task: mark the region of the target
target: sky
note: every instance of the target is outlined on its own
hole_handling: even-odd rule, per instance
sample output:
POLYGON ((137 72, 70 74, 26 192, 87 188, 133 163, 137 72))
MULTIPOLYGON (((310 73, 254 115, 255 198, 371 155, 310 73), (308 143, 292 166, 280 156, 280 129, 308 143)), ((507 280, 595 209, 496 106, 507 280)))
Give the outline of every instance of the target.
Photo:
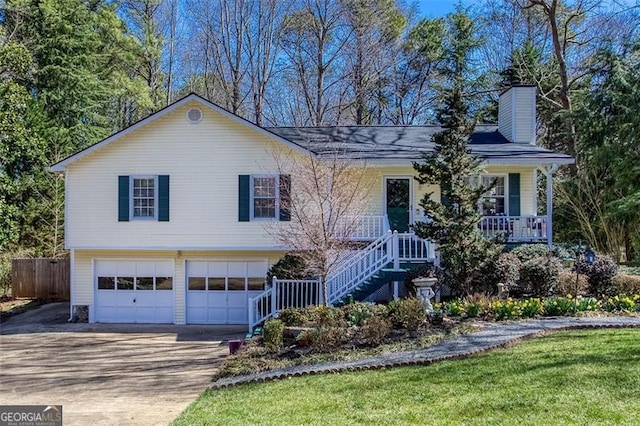
MULTIPOLYGON (((454 11, 457 4, 461 2, 463 6, 468 7, 473 5, 477 1, 471 0, 417 0, 416 2, 422 15, 428 17, 442 17, 454 11)), ((623 7, 640 6, 640 0, 602 0, 602 5, 605 6, 617 7, 615 8, 623 7)))
MULTIPOLYGON (((418 0, 419 9, 424 16, 431 17, 440 17, 445 15, 454 11, 456 6, 459 2, 459 0, 418 0)), ((462 4, 466 6, 470 3, 467 1, 463 1, 462 4)))

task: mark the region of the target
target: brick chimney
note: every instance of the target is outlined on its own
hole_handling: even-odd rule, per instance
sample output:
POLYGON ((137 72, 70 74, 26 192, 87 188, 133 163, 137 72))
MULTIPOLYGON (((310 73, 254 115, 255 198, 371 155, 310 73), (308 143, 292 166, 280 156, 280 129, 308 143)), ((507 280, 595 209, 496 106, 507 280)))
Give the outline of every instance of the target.
POLYGON ((499 132, 507 139, 513 143, 534 145, 536 141, 536 87, 532 85, 513 85, 502 92, 499 97, 498 122, 499 132))

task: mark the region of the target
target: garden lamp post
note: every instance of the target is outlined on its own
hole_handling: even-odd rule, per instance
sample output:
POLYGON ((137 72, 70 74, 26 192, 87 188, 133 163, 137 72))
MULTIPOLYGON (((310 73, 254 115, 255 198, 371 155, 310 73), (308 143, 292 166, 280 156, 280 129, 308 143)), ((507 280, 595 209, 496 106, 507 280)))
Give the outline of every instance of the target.
POLYGON ((578 303, 579 281, 581 258, 582 257, 587 265, 591 265, 595 261, 596 257, 595 253, 588 247, 583 252, 582 247, 582 241, 578 239, 578 247, 576 252, 575 261, 576 274, 575 297, 575 312, 577 312, 578 303))

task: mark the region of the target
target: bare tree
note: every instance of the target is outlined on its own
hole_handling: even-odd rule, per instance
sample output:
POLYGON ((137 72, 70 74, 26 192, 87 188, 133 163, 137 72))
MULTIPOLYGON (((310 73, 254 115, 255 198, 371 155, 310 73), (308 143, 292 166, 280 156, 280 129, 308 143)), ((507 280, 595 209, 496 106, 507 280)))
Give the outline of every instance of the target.
POLYGON ((346 252, 354 248, 354 242, 348 237, 355 234, 367 209, 371 184, 364 163, 351 161, 340 156, 340 152, 336 151, 321 158, 313 154, 303 155, 296 152, 274 152, 273 157, 279 175, 291 176, 289 188, 281 184, 281 199, 288 200, 288 205, 280 207, 289 209, 291 222, 271 222, 265 225, 268 233, 274 237, 277 242, 291 250, 302 259, 309 269, 309 273, 317 277, 323 282, 323 300, 327 303, 327 278, 341 264, 346 252))
POLYGON ((358 125, 377 123, 381 122, 381 107, 384 103, 386 80, 393 65, 393 57, 399 46, 398 41, 406 23, 406 19, 398 7, 395 0, 341 0, 343 7, 346 22, 350 30, 350 41, 347 46, 346 60, 351 99, 350 108, 354 123, 358 125))
POLYGON ((249 95, 247 78, 249 71, 247 55, 246 38, 252 12, 253 1, 247 0, 193 0, 188 2, 191 18, 195 24, 193 29, 197 36, 199 53, 193 58, 199 61, 198 71, 203 79, 205 96, 222 105, 235 114, 243 115, 246 99, 249 95))
POLYGON ((280 39, 284 19, 290 7, 290 3, 277 0, 257 0, 253 3, 251 20, 246 36, 246 47, 248 56, 249 74, 251 85, 254 118, 256 124, 263 125, 263 118, 266 94, 271 78, 276 71, 276 60, 280 52, 280 39))
MULTIPOLYGON (((128 19, 129 28, 140 43, 141 48, 139 66, 137 73, 147 84, 154 109, 160 108, 164 99, 163 92, 163 82, 162 55, 163 35, 160 21, 160 15, 162 0, 123 0, 120 5, 122 11, 128 19)), ((149 113, 149 110, 142 113, 149 113)))
POLYGON ((293 88, 295 96, 292 102, 292 117, 296 117, 297 124, 317 126, 338 123, 341 110, 345 108, 341 101, 344 95, 342 84, 344 76, 339 70, 345 51, 345 46, 349 39, 344 19, 344 10, 337 1, 327 0, 304 0, 302 6, 287 16, 282 39, 284 51, 289 63, 289 76, 285 79, 293 88), (295 115, 302 110, 306 115, 301 119, 295 115), (300 101, 304 106, 299 106, 300 101))

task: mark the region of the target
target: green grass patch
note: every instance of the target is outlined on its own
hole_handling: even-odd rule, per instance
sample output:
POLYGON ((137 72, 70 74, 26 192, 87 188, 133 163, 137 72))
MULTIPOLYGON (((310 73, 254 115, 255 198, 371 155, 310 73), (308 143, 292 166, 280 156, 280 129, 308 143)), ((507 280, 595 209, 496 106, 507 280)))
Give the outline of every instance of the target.
POLYGON ((522 343, 513 347, 462 360, 441 362, 430 366, 300 377, 261 384, 244 385, 226 389, 206 391, 174 421, 173 425, 318 424, 379 424, 383 425, 426 424, 452 425, 465 424, 527 424, 640 424, 640 329, 611 329, 562 332, 522 343))

